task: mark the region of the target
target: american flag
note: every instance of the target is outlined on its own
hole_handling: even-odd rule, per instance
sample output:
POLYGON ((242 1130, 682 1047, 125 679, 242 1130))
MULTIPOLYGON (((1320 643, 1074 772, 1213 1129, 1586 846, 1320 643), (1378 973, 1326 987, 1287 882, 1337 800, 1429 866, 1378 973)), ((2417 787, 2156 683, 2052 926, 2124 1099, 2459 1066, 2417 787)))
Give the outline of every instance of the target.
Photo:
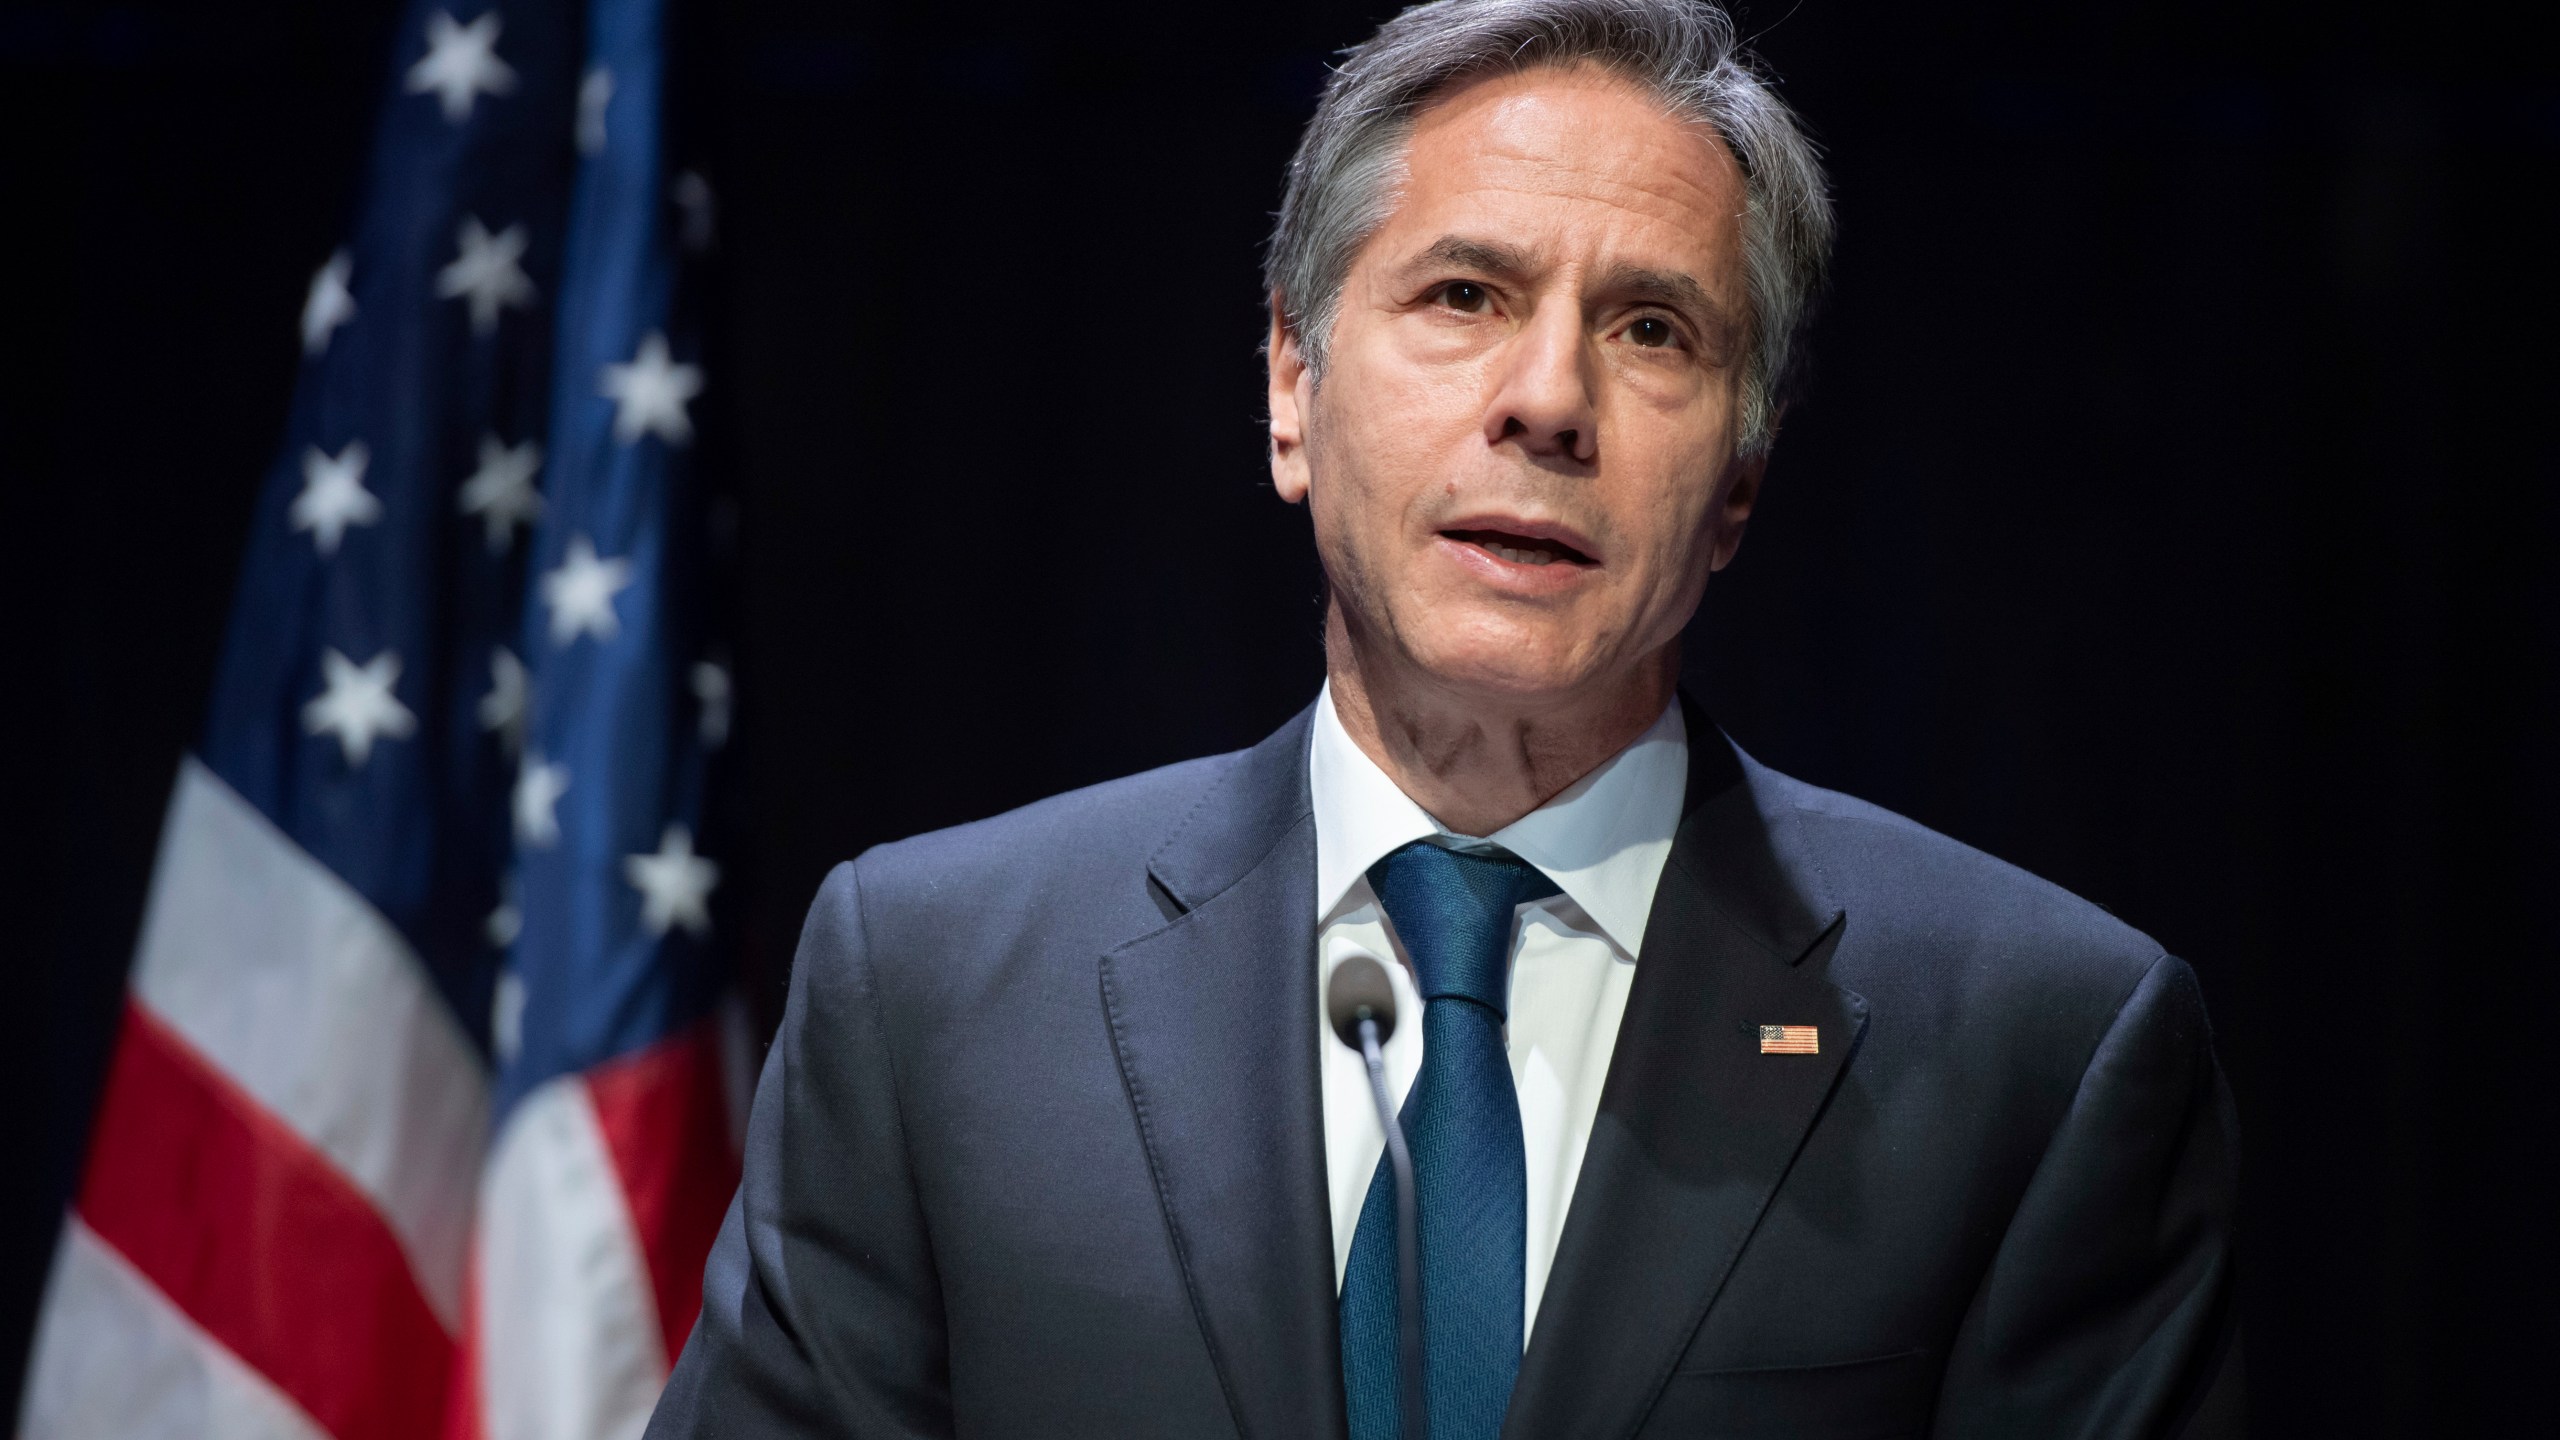
POLYGON ((260 499, 205 732, 178 775, 86 1171, 56 1254, 20 1419, 26 1437, 598 1438, 637 1434, 699 1305, 699 1270, 736 1176, 734 1116, 744 1092, 712 906, 723 876, 704 825, 711 770, 729 732, 730 685, 708 633, 706 500, 687 463, 702 382, 679 273, 708 236, 708 187, 670 164, 664 131, 666 0, 431 0, 404 13, 353 236, 318 269, 300 319, 304 356, 285 443, 260 499))
POLYGON ((1762 1025, 1759 1029, 1759 1054, 1819 1054, 1818 1026, 1762 1025))

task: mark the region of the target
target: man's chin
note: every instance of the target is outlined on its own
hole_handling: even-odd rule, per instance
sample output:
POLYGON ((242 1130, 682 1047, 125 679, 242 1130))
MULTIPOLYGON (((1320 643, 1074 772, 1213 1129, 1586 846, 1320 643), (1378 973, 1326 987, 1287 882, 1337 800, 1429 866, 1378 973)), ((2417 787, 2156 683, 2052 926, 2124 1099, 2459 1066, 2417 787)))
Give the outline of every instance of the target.
POLYGON ((1397 606, 1371 624, 1357 623, 1338 592, 1328 627, 1336 640, 1401 674, 1402 684, 1382 674, 1374 685, 1397 688, 1416 683, 1449 698, 1511 715, 1574 709, 1622 692, 1630 685, 1648 689, 1653 663, 1608 642, 1624 625, 1588 623, 1588 616, 1513 605, 1470 603, 1472 598, 1430 597, 1431 602, 1397 606))

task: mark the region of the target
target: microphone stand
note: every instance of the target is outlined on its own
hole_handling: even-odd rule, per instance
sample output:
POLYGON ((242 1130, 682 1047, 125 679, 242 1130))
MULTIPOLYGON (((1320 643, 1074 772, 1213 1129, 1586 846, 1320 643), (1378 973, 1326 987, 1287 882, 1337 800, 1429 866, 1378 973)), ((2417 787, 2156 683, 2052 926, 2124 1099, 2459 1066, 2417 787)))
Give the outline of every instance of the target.
POLYGON ((1358 1019, 1358 1035, 1373 1098, 1383 1128, 1395 1193, 1401 1404, 1402 1429, 1405 1440, 1428 1440, 1418 1247, 1418 1221, 1415 1183, 1408 1145, 1387 1090, 1378 1022, 1365 1012, 1358 1019))

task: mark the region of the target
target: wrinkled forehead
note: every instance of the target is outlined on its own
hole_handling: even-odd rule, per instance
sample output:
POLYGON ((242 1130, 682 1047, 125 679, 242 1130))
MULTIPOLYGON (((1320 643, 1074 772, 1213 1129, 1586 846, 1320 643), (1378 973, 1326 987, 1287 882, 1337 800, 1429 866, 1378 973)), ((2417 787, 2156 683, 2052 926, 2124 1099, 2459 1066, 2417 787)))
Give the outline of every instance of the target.
MULTIPOLYGON (((1397 189, 1379 234, 1388 255, 1407 255, 1448 235, 1498 231, 1516 249, 1640 251, 1645 261, 1701 271, 1702 282, 1739 262, 1746 194, 1740 167, 1710 126, 1680 114, 1632 80, 1586 63, 1564 68, 1538 68, 1473 80, 1451 87, 1419 112, 1409 136, 1397 189)), ((1594 257, 1557 252, 1556 263, 1594 257)))

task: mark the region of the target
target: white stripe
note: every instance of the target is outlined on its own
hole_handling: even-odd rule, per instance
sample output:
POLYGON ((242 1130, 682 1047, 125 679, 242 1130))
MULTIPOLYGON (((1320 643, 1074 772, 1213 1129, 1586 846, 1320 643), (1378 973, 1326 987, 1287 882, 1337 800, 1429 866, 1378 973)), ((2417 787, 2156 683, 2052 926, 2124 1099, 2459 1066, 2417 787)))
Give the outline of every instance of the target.
POLYGON ((568 1075, 534 1089, 508 1116, 484 1177, 478 1263, 479 1362, 488 1440, 626 1440, 644 1429, 668 1370, 651 1280, 621 1184, 583 1079, 568 1075))
POLYGON ((317 1424, 255 1371, 184 1316, 163 1294, 75 1217, 65 1224, 30 1362, 20 1420, 21 1440, 328 1440, 317 1424))
POLYGON ((132 984, 138 998, 278 1118, 331 1159, 376 1205, 400 1241, 427 1301, 450 1330, 457 1328, 474 1188, 488 1128, 488 1083, 483 1065, 403 936, 353 888, 311 857, 208 769, 190 757, 182 768, 164 831, 132 984))

